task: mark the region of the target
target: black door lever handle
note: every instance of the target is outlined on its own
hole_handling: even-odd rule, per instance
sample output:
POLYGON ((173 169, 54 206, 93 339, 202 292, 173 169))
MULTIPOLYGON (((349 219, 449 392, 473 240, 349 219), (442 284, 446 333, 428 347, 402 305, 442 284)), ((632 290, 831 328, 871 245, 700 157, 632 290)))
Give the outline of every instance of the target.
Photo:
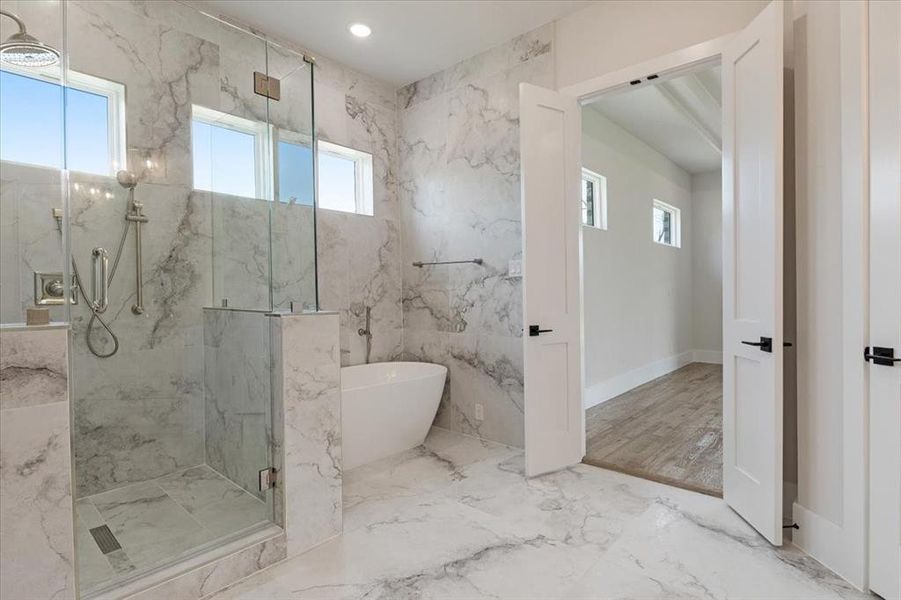
POLYGON ((866 362, 872 360, 874 365, 889 366, 894 366, 894 363, 901 361, 901 357, 894 357, 894 348, 886 347, 875 347, 871 348, 874 353, 870 354, 870 347, 865 347, 864 356, 866 362))
POLYGON ((540 325, 529 325, 529 336, 537 336, 543 333, 553 332, 553 329, 540 329, 540 325))
POLYGON ((752 346, 758 347, 762 351, 770 353, 772 352, 772 338, 766 337, 761 336, 759 342, 740 341, 742 344, 752 346))

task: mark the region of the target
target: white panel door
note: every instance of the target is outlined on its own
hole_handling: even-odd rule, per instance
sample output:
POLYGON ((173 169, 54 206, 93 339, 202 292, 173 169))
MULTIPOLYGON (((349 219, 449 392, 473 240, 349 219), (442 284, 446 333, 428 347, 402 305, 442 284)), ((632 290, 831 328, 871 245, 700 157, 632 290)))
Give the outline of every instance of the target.
MULTIPOLYGON (((901 4, 894 2, 871 2, 869 31, 870 165, 870 255, 869 332, 870 354, 892 354, 897 359, 901 354, 901 118, 898 111, 901 106, 901 34, 901 4)), ((901 598, 901 363, 886 358, 868 360, 870 465, 869 522, 870 588, 885 599, 901 598)))
POLYGON ((723 56, 723 293, 723 375, 724 379, 723 434, 723 484, 725 501, 774 545, 782 545, 783 359, 783 256, 783 18, 781 2, 773 2, 731 41, 723 56))
POLYGON ((581 112, 576 100, 553 91, 527 84, 520 84, 521 181, 522 191, 525 454, 526 476, 533 476, 560 469, 579 462, 583 456, 584 411, 582 407, 580 238, 581 112))

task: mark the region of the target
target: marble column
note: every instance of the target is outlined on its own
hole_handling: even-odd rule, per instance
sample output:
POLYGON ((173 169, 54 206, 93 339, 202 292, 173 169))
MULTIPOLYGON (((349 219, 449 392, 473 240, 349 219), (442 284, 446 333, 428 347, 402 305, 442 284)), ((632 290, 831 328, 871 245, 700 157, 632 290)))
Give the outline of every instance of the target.
POLYGON ((274 314, 271 323, 271 336, 273 347, 273 386, 277 405, 275 409, 274 440, 281 448, 275 454, 280 477, 276 514, 287 533, 288 557, 297 555, 342 532, 342 482, 339 318, 337 313, 320 312, 305 314, 274 314))
POLYGON ((52 325, 42 327, 0 326, 0 597, 56 599, 76 598, 70 440, 70 413, 68 397, 67 325, 52 325))

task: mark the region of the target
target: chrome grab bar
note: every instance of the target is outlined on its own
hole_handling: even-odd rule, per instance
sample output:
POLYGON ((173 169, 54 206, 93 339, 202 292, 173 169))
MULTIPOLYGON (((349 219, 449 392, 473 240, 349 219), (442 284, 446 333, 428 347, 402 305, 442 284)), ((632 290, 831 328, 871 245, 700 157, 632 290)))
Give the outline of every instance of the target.
POLYGON ((472 259, 465 260, 443 261, 438 261, 428 262, 418 261, 411 263, 415 267, 421 268, 425 266, 436 265, 465 264, 471 263, 473 264, 482 265, 484 261, 482 258, 476 258, 472 259))
POLYGON ((108 287, 109 256, 107 250, 101 247, 93 248, 92 255, 93 260, 92 283, 92 308, 97 313, 103 313, 108 307, 109 302, 108 287))

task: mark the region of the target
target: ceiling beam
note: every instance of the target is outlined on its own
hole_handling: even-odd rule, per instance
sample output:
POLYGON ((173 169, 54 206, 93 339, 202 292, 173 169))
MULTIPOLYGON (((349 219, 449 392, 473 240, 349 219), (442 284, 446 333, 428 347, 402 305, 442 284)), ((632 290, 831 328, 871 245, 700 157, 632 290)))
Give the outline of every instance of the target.
POLYGON ((663 82, 653 87, 663 98, 695 128, 708 144, 710 144, 717 152, 722 153, 722 142, 718 134, 712 130, 698 118, 695 114, 678 95, 673 90, 670 82, 663 82))
POLYGON ((709 86, 709 81, 710 73, 703 73, 706 77, 702 79, 699 72, 694 72, 682 79, 685 87, 701 102, 709 109, 714 110, 721 111, 722 107, 720 99, 713 93, 709 86))

